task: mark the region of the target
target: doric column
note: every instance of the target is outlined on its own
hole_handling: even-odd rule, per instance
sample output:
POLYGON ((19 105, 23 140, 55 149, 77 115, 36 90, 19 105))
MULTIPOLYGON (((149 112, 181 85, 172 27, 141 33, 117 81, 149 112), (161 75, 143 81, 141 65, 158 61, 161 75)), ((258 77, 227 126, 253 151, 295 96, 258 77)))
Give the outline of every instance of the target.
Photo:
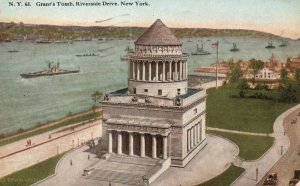
POLYGON ((185 63, 185 68, 186 78, 187 80, 188 75, 188 71, 187 60, 185 63))
POLYGON ((145 157, 145 136, 142 132, 140 135, 140 151, 141 149, 140 155, 141 157, 145 157))
POLYGON ((122 154, 122 136, 121 132, 118 132, 118 145, 117 154, 122 154))
POLYGON ((131 79, 132 75, 132 73, 130 69, 131 69, 131 64, 132 62, 131 61, 127 61, 128 63, 128 79, 131 79))
POLYGON ((199 124, 196 124, 196 142, 198 145, 199 139, 199 124))
POLYGON ((182 67, 183 69, 182 68, 183 79, 187 79, 185 77, 185 61, 181 62, 183 63, 182 67))
POLYGON ((180 63, 179 76, 179 78, 177 79, 182 80, 183 78, 182 70, 183 72, 182 67, 182 61, 178 62, 180 63))
POLYGON ((165 72, 165 61, 163 61, 163 69, 162 76, 163 74, 162 81, 165 81, 165 75, 166 77, 165 72))
POLYGON ((142 76, 142 80, 145 81, 145 72, 146 74, 145 69, 145 62, 143 60, 143 69, 142 76))
POLYGON ((113 141, 112 135, 112 131, 108 131, 108 142, 109 140, 108 149, 108 153, 112 153, 112 146, 113 142, 112 139, 113 141))
POLYGON ((193 147, 193 142, 192 144, 193 135, 192 134, 193 132, 191 127, 190 132, 190 142, 189 140, 190 144, 190 149, 194 148, 193 147))
POLYGON ((199 124, 199 135, 200 133, 199 138, 201 142, 202 139, 202 119, 199 124))
POLYGON ((156 81, 159 81, 158 70, 158 61, 156 61, 156 81))
POLYGON ((152 81, 151 74, 151 62, 149 60, 148 64, 149 62, 149 75, 148 80, 151 81, 152 81))
POLYGON ((190 130, 187 130, 187 148, 189 152, 190 149, 190 130))
POLYGON ((137 80, 140 80, 140 64, 141 63, 137 62, 137 80))
POLYGON ((152 135, 152 158, 154 158, 154 160, 157 156, 157 150, 156 152, 157 146, 156 135, 152 135))
POLYGON ((195 125, 193 128, 193 146, 196 146, 196 132, 195 134, 196 130, 195 125))
POLYGON ((169 61, 169 81, 173 80, 172 79, 172 63, 173 62, 169 61))
POLYGON ((163 159, 167 159, 167 136, 163 136, 163 159))
POLYGON ((133 156, 133 133, 131 132, 129 132, 129 156, 133 156))
POLYGON ((178 80, 178 76, 177 67, 177 61, 175 61, 175 72, 174 77, 175 75, 174 80, 177 81, 178 80))
POLYGON ((133 65, 132 72, 133 76, 133 80, 137 79, 136 78, 135 75, 135 61, 132 61, 133 65))

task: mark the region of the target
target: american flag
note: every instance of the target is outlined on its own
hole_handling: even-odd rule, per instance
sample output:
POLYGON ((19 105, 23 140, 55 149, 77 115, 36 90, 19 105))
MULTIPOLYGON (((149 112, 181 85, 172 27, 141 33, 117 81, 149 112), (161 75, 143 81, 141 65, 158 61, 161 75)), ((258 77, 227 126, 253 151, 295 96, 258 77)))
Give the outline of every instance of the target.
POLYGON ((214 43, 212 43, 211 47, 213 48, 217 48, 218 46, 218 42, 214 43))

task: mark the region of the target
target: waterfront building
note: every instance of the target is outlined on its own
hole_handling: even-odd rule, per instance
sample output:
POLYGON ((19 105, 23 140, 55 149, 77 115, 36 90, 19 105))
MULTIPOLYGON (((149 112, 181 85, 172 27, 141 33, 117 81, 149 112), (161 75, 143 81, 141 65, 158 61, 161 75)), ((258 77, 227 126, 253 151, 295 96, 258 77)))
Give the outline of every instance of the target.
POLYGON ((300 68, 300 57, 291 57, 287 59, 286 68, 291 72, 295 72, 295 70, 300 68))
POLYGON ((206 122, 206 91, 203 89, 195 89, 187 87, 188 73, 187 57, 182 51, 182 42, 177 39, 168 27, 163 24, 161 20, 156 20, 135 42, 135 51, 128 55, 128 88, 122 89, 105 95, 102 102, 103 114, 103 148, 109 154, 106 156, 114 155, 126 157, 131 156, 159 160, 164 170, 170 166, 185 167, 192 159, 206 144, 205 126, 206 122))

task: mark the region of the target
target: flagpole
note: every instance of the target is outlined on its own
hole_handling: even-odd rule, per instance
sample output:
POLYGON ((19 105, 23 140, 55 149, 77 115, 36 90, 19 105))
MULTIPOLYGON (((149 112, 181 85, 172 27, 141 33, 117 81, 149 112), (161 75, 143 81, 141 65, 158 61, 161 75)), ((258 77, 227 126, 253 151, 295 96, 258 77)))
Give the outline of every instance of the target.
POLYGON ((218 51, 219 43, 217 40, 217 55, 216 68, 216 89, 218 89, 218 51))

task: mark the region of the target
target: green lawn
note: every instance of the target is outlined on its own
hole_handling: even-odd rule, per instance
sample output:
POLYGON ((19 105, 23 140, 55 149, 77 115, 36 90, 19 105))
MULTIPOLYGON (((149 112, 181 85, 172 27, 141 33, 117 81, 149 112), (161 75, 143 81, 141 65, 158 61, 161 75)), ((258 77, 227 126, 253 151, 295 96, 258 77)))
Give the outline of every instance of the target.
MULTIPOLYGON (((0 146, 4 145, 20 140, 33 136, 44 133, 48 131, 49 131, 62 127, 73 124, 92 119, 96 118, 95 117, 94 113, 91 113, 77 118, 71 119, 68 121, 62 122, 55 125, 54 125, 29 132, 22 134, 16 136, 11 138, 1 140, 0 142, 0 146)), ((99 116, 103 113, 97 112, 96 115, 97 118, 99 116)))
POLYGON ((239 176, 245 171, 245 169, 231 165, 227 170, 220 175, 208 181, 198 185, 199 186, 228 186, 239 176))
POLYGON ((51 175, 55 173, 55 168, 57 164, 60 159, 65 153, 63 153, 58 155, 44 161, 32 166, 16 172, 9 175, 0 179, 0 185, 3 186, 28 186, 51 175))
POLYGON ((222 136, 232 141, 238 146, 240 151, 239 153, 239 157, 246 160, 255 160, 262 156, 273 144, 274 142, 274 138, 272 137, 258 136, 246 135, 229 133, 217 131, 209 131, 209 133, 210 133, 222 136))
MULTIPOLYGON (((227 85, 217 88, 219 89, 212 88, 207 90, 208 95, 207 100, 207 126, 227 129, 251 132, 272 133, 273 131, 273 125, 276 118, 278 116, 289 108, 296 104, 288 104, 276 102, 272 100, 261 99, 247 98, 239 98, 238 96, 239 90, 232 85, 227 85)), ((273 91, 269 91, 268 95, 276 95, 276 91, 274 89, 273 91)))

